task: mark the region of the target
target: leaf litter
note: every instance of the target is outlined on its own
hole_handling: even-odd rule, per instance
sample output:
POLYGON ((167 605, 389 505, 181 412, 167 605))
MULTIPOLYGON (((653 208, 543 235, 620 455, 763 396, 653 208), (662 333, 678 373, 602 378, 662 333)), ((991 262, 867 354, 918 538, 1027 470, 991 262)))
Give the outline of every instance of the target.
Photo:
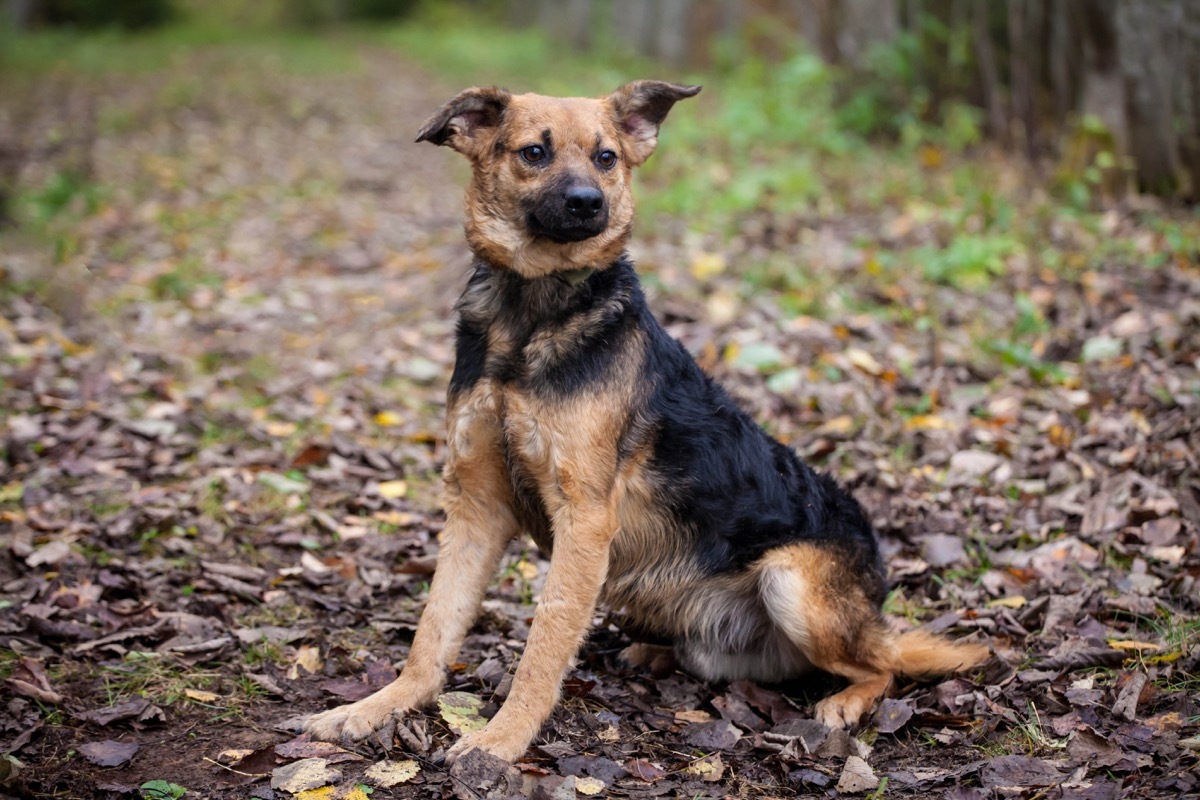
MULTIPOLYGON (((436 710, 412 713, 397 725, 388 760, 271 732, 287 717, 363 697, 392 680, 407 654, 444 524, 437 502, 445 386, 452 360, 452 307, 468 259, 459 234, 460 185, 448 161, 394 140, 453 91, 378 50, 357 74, 300 78, 267 68, 263 95, 224 65, 203 62, 214 85, 228 86, 178 110, 155 104, 177 72, 135 79, 75 76, 37 87, 9 77, 4 103, 21 108, 19 142, 70 127, 68 95, 83 88, 142 119, 131 143, 120 130, 97 131, 95 180, 116 190, 75 224, 82 252, 71 264, 51 265, 37 244, 6 237, 4 275, 22 279, 87 265, 83 306, 49 293, 0 290, 0 631, 7 702, 0 725, 9 788, 83 798, 113 794, 215 797, 244 784, 314 797, 364 794, 358 783, 430 797, 516 792, 559 798, 593 793, 768 797, 800 792, 872 793, 886 780, 887 796, 1177 797, 1197 791, 1200 478, 1197 474, 1200 319, 1197 255, 1180 249, 1151 271, 1135 256, 1092 270, 1054 273, 1014 263, 987 295, 887 280, 858 269, 861 249, 889 250, 904 237, 945 238, 940 222, 894 224, 906 211, 746 221, 728 242, 701 247, 669 229, 635 243, 654 307, 683 342, 774 434, 854 488, 880 532, 894 583, 887 610, 903 624, 988 638, 998 655, 986 672, 927 683, 901 681, 860 733, 829 732, 809 718, 811 704, 836 686, 820 676, 779 687, 703 684, 676 670, 657 676, 624 667, 615 655, 631 642, 607 619, 592 632, 561 704, 518 769, 465 756, 450 773, 435 764, 457 732, 478 728, 506 694, 548 564, 528 543, 516 542, 436 710), (789 297, 746 282, 744 266, 768 257, 815 266, 840 282, 825 318, 782 309, 789 297), (1041 344, 1046 365, 989 361, 971 323, 1004 332, 1020 322, 1009 296, 1050 326, 1041 344)), ((1150 212, 1120 214, 1116 234, 1160 248, 1150 212)), ((1095 243, 1067 219, 1046 224, 1066 260, 1095 243)), ((29 158, 20 180, 32 183, 65 167, 53 153, 29 158)))

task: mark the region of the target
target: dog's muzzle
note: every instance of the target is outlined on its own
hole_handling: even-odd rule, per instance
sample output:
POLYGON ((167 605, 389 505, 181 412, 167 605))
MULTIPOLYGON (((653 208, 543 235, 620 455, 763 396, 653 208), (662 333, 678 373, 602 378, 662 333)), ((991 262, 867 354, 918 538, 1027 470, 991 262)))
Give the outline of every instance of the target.
POLYGON ((553 192, 548 192, 527 216, 527 223, 531 233, 562 243, 583 241, 604 232, 608 223, 608 206, 606 198, 601 190, 592 185, 575 183, 553 192))

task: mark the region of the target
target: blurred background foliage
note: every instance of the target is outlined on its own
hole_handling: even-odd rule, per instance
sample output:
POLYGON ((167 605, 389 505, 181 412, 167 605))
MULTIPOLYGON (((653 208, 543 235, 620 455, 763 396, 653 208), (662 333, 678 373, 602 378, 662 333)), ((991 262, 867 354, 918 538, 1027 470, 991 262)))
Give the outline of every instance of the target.
MULTIPOLYGON (((470 65, 538 76, 566 53, 592 55, 609 67, 628 66, 628 55, 705 76, 721 75, 745 89, 724 108, 744 124, 731 132, 735 151, 748 142, 816 140, 843 153, 850 137, 930 144, 958 151, 987 139, 1057 168, 1052 178, 1080 203, 1095 191, 1118 198, 1131 190, 1194 200, 1200 192, 1200 4, 1191 0, 622 0, 269 0, 253 3, 183 0, 3 0, 8 38, 37 29, 141 29, 165 25, 214 37, 285 30, 320 32, 398 21, 397 42, 436 57, 439 67, 454 69, 470 65), (470 36, 480 24, 543 33, 543 41, 470 36), (833 114, 820 120, 813 107, 833 114)), ((803 198, 812 192, 811 177, 800 170, 778 190, 803 198)), ((765 188, 746 176, 731 191, 744 196, 765 188)))
MULTIPOLYGON (((118 190, 96 177, 96 143, 207 108, 206 92, 243 92, 252 103, 279 102, 286 114, 305 115, 263 83, 273 74, 333 75, 362 69, 371 51, 399 52, 449 88, 494 84, 553 94, 601 94, 634 77, 653 76, 706 84, 707 90, 664 128, 665 151, 649 161, 638 180, 641 231, 668 236, 701 253, 727 252, 692 265, 698 277, 724 270, 726 257, 737 262, 749 289, 773 289, 789 313, 825 315, 889 302, 851 291, 834 272, 799 267, 794 247, 821 248, 821 221, 835 220, 873 282, 901 290, 914 275, 931 286, 980 293, 1015 263, 1029 270, 1079 274, 1117 260, 1143 259, 1146 266, 1198 259, 1200 216, 1175 206, 1196 199, 1196 96, 1186 90, 1197 73, 1200 3, 1085 0, 834 0, 652 1, 578 0, 559 2, 376 0, 147 0, 141 4, 92 0, 2 0, 6 15, 0 41, 0 215, 51 241, 57 264, 83 258, 78 223, 104 207, 105 194, 118 190), (108 90, 132 72, 155 78, 153 99, 108 90), (1118 206, 1147 224, 1126 236, 1109 213, 1118 206), (1063 247, 1063 230, 1081 231, 1089 246, 1080 250, 1063 247), (1139 104, 1156 97, 1154 138, 1139 104), (1171 31, 1164 39, 1146 40, 1145 25, 1171 31), (1139 76, 1152 77, 1158 94, 1143 89, 1139 76), (1154 160, 1140 155, 1149 140, 1154 160)), ((1025 346, 1004 348, 1003 357, 1037 369, 1037 355, 1025 346)), ((921 325, 926 313, 901 302, 892 307, 921 325)), ((159 180, 168 160, 146 156, 146 168, 159 180)), ((1014 338, 1035 341, 1044 332, 1026 324, 1014 338)))

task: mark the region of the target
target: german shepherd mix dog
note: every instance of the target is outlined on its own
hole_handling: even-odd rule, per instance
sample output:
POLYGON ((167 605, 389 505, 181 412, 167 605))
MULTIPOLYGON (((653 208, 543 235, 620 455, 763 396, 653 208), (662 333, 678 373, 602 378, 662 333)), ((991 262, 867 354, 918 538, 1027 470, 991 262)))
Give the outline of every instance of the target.
POLYGON ((515 95, 498 88, 470 88, 451 99, 422 127, 416 140, 449 146, 469 158, 475 171, 466 199, 466 236, 476 261, 458 305, 457 354, 448 395, 444 530, 436 575, 404 671, 393 683, 365 699, 309 717, 304 726, 318 739, 353 741, 379 735, 389 745, 397 718, 436 699, 508 543, 524 530, 551 556, 551 566, 509 697, 485 728, 462 737, 448 753, 448 761, 477 747, 510 762, 522 756, 556 704, 562 681, 601 600, 639 629, 671 640, 682 667, 703 679, 779 681, 814 667, 845 678, 850 686, 816 704, 815 718, 830 726, 855 726, 896 677, 942 674, 981 664, 990 651, 982 644, 955 643, 918 631, 894 634, 880 613, 886 578, 875 538, 861 506, 829 477, 815 472, 761 430, 661 327, 649 310, 625 248, 634 222, 631 175, 654 151, 660 124, 677 101, 696 95, 701 87, 639 80, 599 99, 515 95))

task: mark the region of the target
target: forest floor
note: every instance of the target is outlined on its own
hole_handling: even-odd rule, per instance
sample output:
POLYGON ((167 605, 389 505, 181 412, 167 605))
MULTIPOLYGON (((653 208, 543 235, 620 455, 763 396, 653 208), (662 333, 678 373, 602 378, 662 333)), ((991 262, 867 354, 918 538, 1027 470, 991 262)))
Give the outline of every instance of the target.
MULTIPOLYGON (((40 39, 0 73, 0 152, 11 160, 16 224, 0 233, 0 678, 0 796, 267 798, 542 796, 1105 798, 1181 797, 1200 789, 1200 217, 1141 197, 1066 203, 1043 177, 979 145, 961 152, 936 141, 859 147, 836 138, 736 142, 719 126, 740 88, 710 76, 704 95, 675 109, 639 191, 644 216, 633 249, 657 315, 771 432, 847 484, 870 511, 889 563, 888 612, 902 624, 987 640, 997 657, 979 672, 927 683, 901 682, 864 727, 847 735, 809 722, 812 706, 832 685, 819 677, 782 686, 704 684, 681 672, 657 678, 617 662, 627 638, 600 613, 556 711, 516 770, 496 775, 438 767, 440 752, 503 700, 548 564, 527 541, 514 542, 437 709, 411 716, 385 759, 374 746, 352 751, 285 733, 287 719, 363 696, 395 675, 406 655, 436 560, 445 390, 452 361, 453 305, 469 261, 459 227, 465 167, 453 152, 410 143, 421 120, 462 85, 523 81, 527 72, 429 73, 387 41, 328 38, 305 43, 193 43, 169 49, 145 40, 40 39), (801 202, 769 182, 788 168, 801 202)), ((553 88, 577 75, 588 93, 623 71, 578 66, 526 86, 553 88)), ((401 43, 448 33, 408 31, 401 43)))

